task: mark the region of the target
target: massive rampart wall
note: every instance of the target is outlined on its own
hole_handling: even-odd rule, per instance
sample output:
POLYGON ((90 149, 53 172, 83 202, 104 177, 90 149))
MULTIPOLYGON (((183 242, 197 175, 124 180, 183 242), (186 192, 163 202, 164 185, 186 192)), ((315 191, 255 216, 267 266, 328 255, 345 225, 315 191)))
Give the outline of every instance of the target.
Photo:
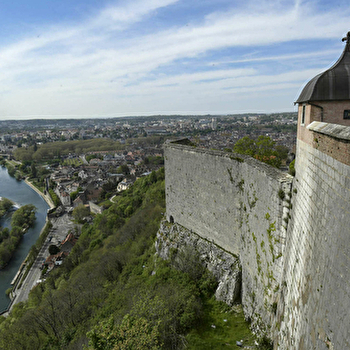
POLYGON ((293 183, 294 194, 292 201, 293 208, 292 218, 288 226, 284 263, 285 267, 281 293, 282 301, 279 305, 277 321, 281 326, 278 343, 281 349, 296 349, 300 350, 319 349, 350 349, 350 316, 349 312, 350 302, 350 169, 350 157, 349 128, 323 123, 312 123, 309 128, 310 134, 306 142, 298 140, 296 163, 296 176, 293 183))
POLYGON ((275 349, 287 350, 332 349, 350 349, 350 250, 350 127, 315 122, 309 126, 307 136, 297 141, 296 176, 292 181, 289 176, 251 158, 174 144, 165 145, 165 152, 167 217, 239 257, 242 268, 242 301, 246 317, 251 318, 253 327, 264 331, 274 339, 275 349))
POLYGON ((249 157, 206 150, 170 143, 165 146, 166 202, 168 220, 176 222, 239 257, 242 265, 242 299, 246 316, 251 318, 253 326, 267 332, 270 336, 272 331, 267 325, 273 324, 278 301, 285 247, 286 231, 289 219, 291 183, 291 176, 249 157))

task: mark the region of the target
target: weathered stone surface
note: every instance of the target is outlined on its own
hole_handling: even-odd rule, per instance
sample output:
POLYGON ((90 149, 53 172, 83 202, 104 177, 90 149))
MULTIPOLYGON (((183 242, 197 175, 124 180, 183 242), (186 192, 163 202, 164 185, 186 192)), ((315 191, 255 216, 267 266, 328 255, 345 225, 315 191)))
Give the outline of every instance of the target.
MULTIPOLYGON (((191 240, 188 233, 184 233, 186 239, 178 241, 176 248, 188 243, 199 248, 209 242, 212 246, 202 250, 203 261, 210 260, 213 273, 221 276, 223 283, 218 286, 217 295, 224 294, 223 300, 232 300, 231 295, 235 295, 235 284, 231 285, 226 281, 237 277, 225 274, 226 265, 218 272, 215 265, 221 265, 217 258, 220 254, 216 249, 230 252, 238 257, 242 270, 242 303, 246 317, 252 319, 252 327, 258 332, 264 333, 274 339, 274 347, 281 350, 338 349, 350 349, 350 315, 348 311, 350 304, 349 269, 350 243, 350 173, 349 143, 344 133, 349 131, 315 125, 310 143, 298 140, 296 163, 296 176, 293 180, 287 175, 249 158, 169 144, 165 147, 167 219, 185 227, 203 238, 191 240)), ((174 228, 163 242, 170 242, 179 233, 174 228)), ((164 256, 168 255, 166 246, 158 250, 164 256)))
MULTIPOLYGON (((291 188, 292 177, 272 167, 245 156, 201 149, 169 143, 165 147, 165 168, 167 219, 183 226, 225 250, 238 256, 242 269, 242 302, 246 317, 251 319, 253 328, 272 337, 274 332, 270 325, 275 323, 275 309, 278 298, 283 265, 286 231, 289 219, 291 188)), ((223 285, 218 292, 224 290, 223 285)))
POLYGON ((287 233, 283 278, 284 282, 281 289, 281 295, 283 299, 278 308, 277 317, 280 321, 280 330, 278 337, 279 349, 287 350, 330 349, 350 349, 350 315, 348 311, 350 304, 350 288, 349 284, 350 276, 349 260, 350 254, 350 180, 350 167, 338 161, 326 154, 302 141, 298 140, 296 164, 296 175, 293 185, 296 193, 292 200, 293 210, 287 233))
POLYGON ((162 258, 166 260, 170 258, 172 252, 190 247, 194 249, 199 256, 202 264, 212 273, 218 282, 218 286, 215 295, 217 299, 231 305, 240 301, 241 283, 241 269, 238 257, 225 251, 213 243, 206 240, 194 233, 178 224, 171 224, 163 221, 160 226, 157 236, 155 245, 157 254, 162 258))
POLYGON ((307 129, 323 134, 330 136, 334 138, 344 140, 346 141, 350 141, 350 128, 347 126, 321 122, 315 121, 313 122, 307 126, 307 129))

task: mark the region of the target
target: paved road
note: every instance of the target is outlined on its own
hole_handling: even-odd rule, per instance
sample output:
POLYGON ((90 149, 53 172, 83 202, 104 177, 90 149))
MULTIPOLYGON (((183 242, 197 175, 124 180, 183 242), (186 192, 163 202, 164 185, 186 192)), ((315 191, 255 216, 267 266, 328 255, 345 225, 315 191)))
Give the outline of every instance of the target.
POLYGON ((52 244, 58 245, 61 241, 62 242, 70 230, 74 230, 77 225, 71 221, 69 216, 66 214, 62 216, 51 220, 53 226, 35 261, 28 274, 20 289, 16 290, 17 295, 11 307, 17 303, 27 300, 29 295, 30 290, 37 284, 41 277, 41 268, 43 260, 49 256, 48 248, 52 244))
POLYGON ((48 239, 47 239, 41 249, 26 278, 22 285, 21 289, 18 290, 18 293, 16 298, 14 302, 14 304, 22 301, 26 301, 28 298, 30 290, 36 285, 40 279, 42 270, 40 269, 42 264, 42 262, 48 254, 48 248, 51 243, 50 243, 48 239))

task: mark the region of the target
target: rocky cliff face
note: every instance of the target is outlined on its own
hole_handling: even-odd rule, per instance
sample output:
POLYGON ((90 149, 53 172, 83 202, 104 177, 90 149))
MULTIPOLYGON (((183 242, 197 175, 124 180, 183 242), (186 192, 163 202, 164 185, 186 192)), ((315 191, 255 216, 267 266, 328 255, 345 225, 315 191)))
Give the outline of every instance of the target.
POLYGON ((241 295, 241 267, 238 257, 224 250, 208 240, 202 238, 195 233, 185 228, 178 224, 171 224, 164 220, 160 226, 156 240, 156 251, 159 256, 164 259, 168 259, 171 257, 176 260, 179 253, 184 251, 189 248, 194 251, 199 257, 201 264, 210 271, 218 282, 218 286, 215 294, 217 299, 231 305, 240 301, 241 295))

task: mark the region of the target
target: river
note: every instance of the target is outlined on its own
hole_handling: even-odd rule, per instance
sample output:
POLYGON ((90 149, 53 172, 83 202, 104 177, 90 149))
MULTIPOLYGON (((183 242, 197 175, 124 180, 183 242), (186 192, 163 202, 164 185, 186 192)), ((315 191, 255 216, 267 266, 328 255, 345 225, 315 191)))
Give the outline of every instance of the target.
MULTIPOLYGON (((7 169, 0 166, 0 197, 5 197, 15 202, 16 206, 22 206, 28 204, 32 204, 37 208, 35 225, 27 231, 19 245, 14 255, 6 268, 0 271, 0 312, 7 308, 10 303, 10 299, 6 296, 5 291, 11 287, 11 282, 28 253, 31 247, 36 241, 46 221, 46 214, 49 207, 42 197, 22 181, 18 181, 8 175, 7 169)), ((4 227, 9 227, 11 218, 11 214, 0 220, 0 225, 4 227)))

